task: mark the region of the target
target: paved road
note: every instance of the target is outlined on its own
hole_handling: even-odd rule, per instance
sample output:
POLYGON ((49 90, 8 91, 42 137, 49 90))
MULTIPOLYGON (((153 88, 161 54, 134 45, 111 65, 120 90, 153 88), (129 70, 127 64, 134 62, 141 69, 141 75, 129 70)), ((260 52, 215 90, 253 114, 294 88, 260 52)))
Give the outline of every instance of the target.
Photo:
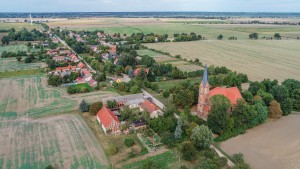
POLYGON ((94 73, 96 73, 96 72, 87 62, 83 60, 83 58, 74 51, 66 42, 59 37, 53 33, 52 33, 61 43, 67 47, 68 47, 68 49, 72 51, 72 53, 76 54, 80 61, 84 62, 84 63, 89 69, 91 71, 94 73))

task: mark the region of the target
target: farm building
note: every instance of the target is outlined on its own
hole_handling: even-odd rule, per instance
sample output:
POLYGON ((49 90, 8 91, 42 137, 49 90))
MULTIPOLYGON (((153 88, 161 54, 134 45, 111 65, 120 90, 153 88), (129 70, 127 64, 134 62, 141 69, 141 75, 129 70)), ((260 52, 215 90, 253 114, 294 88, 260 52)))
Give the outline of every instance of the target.
POLYGON ((203 78, 200 85, 199 90, 199 95, 197 109, 197 114, 201 117, 207 118, 210 110, 210 105, 209 101, 212 96, 219 95, 223 95, 229 99, 231 103, 232 107, 229 109, 232 110, 237 103, 238 100, 243 98, 242 97, 241 94, 237 87, 227 88, 225 88, 217 87, 211 90, 210 91, 210 86, 208 80, 208 73, 207 68, 205 65, 204 71, 203 78))
POLYGON ((150 114, 150 118, 157 118, 159 116, 163 115, 163 112, 153 103, 148 100, 145 100, 144 102, 140 104, 140 111, 145 111, 149 113, 150 114))
POLYGON ((102 128, 106 135, 107 134, 109 133, 113 134, 117 134, 121 133, 120 128, 121 123, 111 110, 104 106, 99 110, 99 112, 97 114, 97 120, 101 125, 102 128))

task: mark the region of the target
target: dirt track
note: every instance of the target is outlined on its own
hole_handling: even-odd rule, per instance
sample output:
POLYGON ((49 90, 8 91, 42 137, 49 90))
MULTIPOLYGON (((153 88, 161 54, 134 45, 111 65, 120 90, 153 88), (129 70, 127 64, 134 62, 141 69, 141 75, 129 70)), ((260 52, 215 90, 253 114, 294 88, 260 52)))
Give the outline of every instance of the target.
POLYGON ((222 143, 221 146, 224 151, 232 155, 232 154, 240 152, 244 154, 246 162, 250 164, 252 169, 299 169, 300 167, 300 114, 293 114, 286 117, 282 117, 280 120, 267 122, 267 123, 248 131, 247 133, 231 139, 222 143))

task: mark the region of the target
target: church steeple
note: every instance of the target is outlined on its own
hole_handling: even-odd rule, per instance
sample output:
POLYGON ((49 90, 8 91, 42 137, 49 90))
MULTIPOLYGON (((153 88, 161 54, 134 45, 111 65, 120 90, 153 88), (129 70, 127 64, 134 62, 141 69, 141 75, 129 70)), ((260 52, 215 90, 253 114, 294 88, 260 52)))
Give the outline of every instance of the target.
POLYGON ((203 77, 201 83, 199 87, 199 95, 198 100, 197 111, 198 115, 202 117, 207 118, 209 107, 209 102, 208 97, 209 99, 209 94, 210 86, 208 80, 208 74, 207 65, 205 65, 203 73, 203 77))
POLYGON ((207 65, 205 65, 203 74, 202 83, 205 85, 208 81, 208 76, 207 65))

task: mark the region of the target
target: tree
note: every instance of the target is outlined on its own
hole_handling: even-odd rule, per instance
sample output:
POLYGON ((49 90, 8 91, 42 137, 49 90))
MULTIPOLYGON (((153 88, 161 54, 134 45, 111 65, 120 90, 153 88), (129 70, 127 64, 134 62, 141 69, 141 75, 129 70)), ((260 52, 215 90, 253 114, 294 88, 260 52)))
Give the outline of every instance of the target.
POLYGON ((62 80, 61 80, 60 76, 56 75, 50 75, 47 82, 48 82, 48 84, 56 87, 62 84, 62 80))
POLYGON ((193 104, 194 100, 194 95, 193 91, 192 91, 188 89, 179 89, 177 90, 176 90, 172 96, 173 96, 173 100, 176 106, 183 108, 186 106, 190 107, 193 104))
POLYGON ((265 91, 266 89, 264 85, 264 84, 261 83, 256 81, 255 82, 251 82, 248 90, 252 93, 253 96, 255 96, 259 90, 261 90, 265 91))
POLYGON ((127 147, 132 147, 134 144, 134 140, 131 138, 125 138, 124 143, 127 147))
POLYGON ((293 92, 293 97, 292 95, 293 103, 293 108, 299 110, 300 110, 300 89, 295 89, 293 92))
POLYGON ((247 90, 246 90, 242 92, 242 96, 246 101, 250 103, 251 102, 253 101, 253 96, 251 92, 247 90))
POLYGON ((143 56, 140 63, 142 65, 146 65, 148 67, 152 67, 156 62, 153 57, 151 57, 147 55, 145 56, 143 56))
POLYGON ((256 116, 253 118, 251 122, 252 126, 254 126, 262 123, 266 121, 268 117, 268 107, 264 105, 262 101, 254 101, 254 103, 253 107, 256 112, 256 116))
POLYGON ((79 107, 82 113, 83 112, 88 112, 89 110, 89 105, 84 101, 86 100, 82 100, 79 106, 79 107))
POLYGON ((282 111, 280 105, 277 101, 274 100, 270 102, 269 111, 269 117, 275 119, 279 119, 282 115, 282 111))
POLYGON ((136 85, 132 86, 130 89, 130 93, 135 94, 142 92, 141 91, 140 87, 136 85))
POLYGON ((264 102, 266 106, 269 106, 269 104, 273 99, 274 101, 274 96, 270 93, 268 93, 262 90, 259 90, 257 93, 257 95, 261 97, 264 102))
POLYGON ((249 127, 253 127, 250 122, 251 122, 256 115, 257 112, 253 110, 251 106, 247 104, 244 100, 240 99, 237 104, 233 111, 232 116, 234 119, 234 126, 237 127, 244 127, 248 128, 249 127))
POLYGON ((210 112, 208 116, 207 123, 209 128, 215 133, 219 134, 223 134, 224 132, 225 131, 230 129, 230 117, 228 111, 230 107, 231 104, 227 97, 226 97, 223 95, 216 95, 210 98, 211 108, 210 112))
POLYGON ((256 39, 254 40, 258 39, 258 33, 253 33, 249 34, 249 36, 250 39, 256 39))
POLYGON ((224 38, 222 34, 220 34, 217 38, 218 40, 222 40, 224 38))
POLYGON ((25 59, 25 63, 31 63, 32 61, 33 60, 29 57, 26 57, 25 59))
POLYGON ((117 103, 116 100, 112 100, 114 101, 108 101, 107 104, 108 109, 109 108, 113 108, 117 107, 117 103))
POLYGON ((144 68, 141 68, 138 73, 137 76, 137 78, 143 80, 147 78, 147 74, 144 68))
POLYGON ((300 81, 293 79, 288 79, 284 81, 283 80, 282 85, 283 85, 287 88, 289 92, 289 96, 292 97, 293 97, 293 91, 296 89, 300 89, 300 81))
POLYGON ((193 143, 197 149, 201 150, 209 147, 213 140, 212 131, 206 126, 203 125, 195 127, 192 131, 192 135, 191 133, 190 139, 193 143))
POLYGON ((128 72, 128 74, 130 78, 134 78, 134 71, 131 67, 128 72))
POLYGON ((1 40, 2 44, 5 45, 9 45, 10 39, 8 36, 3 36, 1 40))
POLYGON ((280 103, 280 105, 284 116, 285 116, 289 115, 292 111, 293 107, 292 99, 288 98, 284 100, 280 103))
POLYGON ((281 35, 279 33, 275 33, 274 35, 274 39, 280 40, 281 39, 281 35))
POLYGON ((181 139, 182 135, 182 120, 180 118, 177 120, 177 124, 174 134, 175 139, 181 139))
POLYGON ((182 158, 187 161, 191 161, 196 160, 196 154, 197 152, 195 147, 192 142, 188 141, 186 142, 184 142, 182 146, 181 153, 182 151, 182 158))
POLYGON ((279 102, 280 103, 284 100, 288 98, 289 97, 289 93, 288 89, 285 86, 281 85, 275 85, 275 87, 274 85, 270 91, 270 93, 274 96, 275 100, 279 102))
POLYGON ((123 71, 124 73, 124 69, 123 66, 119 65, 118 65, 115 70, 115 72, 119 77, 123 71))
POLYGON ((21 56, 17 56, 16 58, 19 63, 22 59, 22 57, 21 56))
POLYGON ((107 152, 109 155, 113 155, 117 153, 118 151, 117 147, 115 146, 117 145, 110 143, 112 144, 109 144, 107 151, 107 152))
POLYGON ((92 115, 96 115, 98 112, 103 106, 102 102, 96 102, 92 104, 91 103, 89 110, 89 111, 92 115))
POLYGON ((53 169, 55 168, 51 165, 47 165, 49 166, 45 167, 45 169, 53 169))

